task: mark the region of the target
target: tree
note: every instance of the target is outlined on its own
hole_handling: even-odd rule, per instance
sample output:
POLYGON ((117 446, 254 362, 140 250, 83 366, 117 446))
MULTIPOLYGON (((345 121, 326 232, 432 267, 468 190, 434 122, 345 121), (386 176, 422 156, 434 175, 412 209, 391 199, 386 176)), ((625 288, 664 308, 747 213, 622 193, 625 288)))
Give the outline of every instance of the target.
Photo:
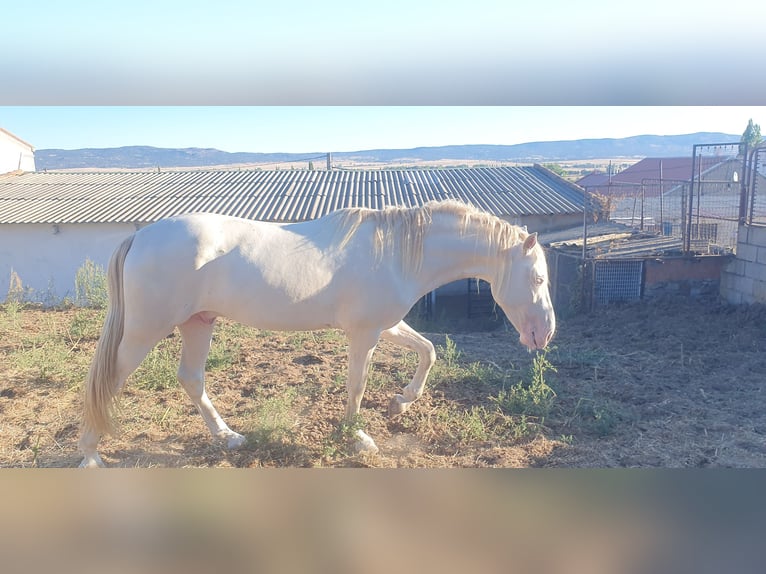
POLYGON ((752 149, 763 141, 759 124, 754 124, 752 119, 750 119, 746 129, 742 135, 740 142, 739 151, 740 155, 744 153, 745 147, 747 144, 748 149, 752 149))
POLYGON ((558 164, 552 163, 547 163, 543 164, 543 168, 544 167, 560 176, 560 177, 565 178, 567 175, 567 171, 563 167, 558 164))

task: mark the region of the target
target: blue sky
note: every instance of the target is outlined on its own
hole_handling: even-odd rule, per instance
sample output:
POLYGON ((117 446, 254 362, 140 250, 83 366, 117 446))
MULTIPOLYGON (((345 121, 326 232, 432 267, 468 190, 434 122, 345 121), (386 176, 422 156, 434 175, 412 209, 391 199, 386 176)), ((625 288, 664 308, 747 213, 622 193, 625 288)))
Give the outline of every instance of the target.
POLYGON ((149 145, 159 147, 209 147, 231 152, 337 152, 369 149, 471 144, 511 144, 538 141, 590 138, 613 138, 647 134, 672 135, 704 131, 742 134, 750 118, 760 125, 766 123, 766 107, 728 106, 633 107, 611 106, 581 107, 511 106, 493 107, 471 106, 316 106, 289 107, 253 106, 244 107, 140 106, 78 106, 30 107, 0 106, 0 125, 39 149, 52 148, 116 147, 134 145, 149 145))
POLYGON ((688 0, 643 0, 638 4, 596 0, 532 2, 509 2, 505 0, 393 0, 383 3, 342 0, 277 2, 176 0, 116 2, 40 0, 31 4, 17 1, 4 6, 0 51, 0 104, 40 105, 81 104, 115 105, 186 104, 421 105, 718 104, 765 104, 766 76, 761 72, 764 4, 750 0, 727 0, 724 6, 688 0))
POLYGON ((746 0, 728 0, 724 8, 688 0, 643 0, 639 5, 600 0, 524 2, 501 0, 391 0, 383 4, 345 0, 278 2, 176 0, 119 2, 40 0, 31 5, 16 1, 4 8, 0 50, 0 125, 40 149, 148 145, 163 147, 212 147, 233 152, 316 152, 463 144, 509 144, 533 141, 718 131, 741 135, 749 118, 766 123, 766 74, 762 74, 763 4, 746 0))

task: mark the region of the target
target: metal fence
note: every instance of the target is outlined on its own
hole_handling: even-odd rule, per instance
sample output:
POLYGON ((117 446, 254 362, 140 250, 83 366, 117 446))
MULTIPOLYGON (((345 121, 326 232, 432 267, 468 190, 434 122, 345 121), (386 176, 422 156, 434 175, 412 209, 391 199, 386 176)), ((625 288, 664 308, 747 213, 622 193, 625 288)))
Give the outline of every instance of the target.
MULTIPOLYGON (((632 240, 631 250, 609 248, 604 254, 588 255, 584 246, 581 258, 571 252, 565 254, 557 250, 550 255, 554 280, 554 301, 562 310, 577 311, 614 302, 635 300, 644 297, 646 258, 657 254, 642 254, 643 243, 665 254, 730 254, 736 251, 738 227, 744 221, 766 225, 766 146, 749 151, 734 143, 694 145, 689 177, 684 179, 663 179, 661 166, 658 178, 645 178, 639 183, 610 182, 608 192, 590 207, 610 216, 609 220, 626 225, 644 234, 632 240)), ((586 214, 584 218, 584 236, 587 237, 585 222, 595 220, 586 214)))
POLYGON ((732 251, 736 249, 738 225, 741 220, 741 205, 747 189, 747 149, 738 144, 697 144, 693 146, 693 164, 685 223, 684 246, 686 252, 696 251, 694 242, 705 241, 732 251), (711 157, 715 159, 721 159, 720 163, 704 171, 702 166, 708 164, 711 157))
POLYGON ((610 188, 610 196, 606 199, 611 220, 628 225, 641 231, 679 238, 684 252, 705 253, 732 252, 736 247, 738 223, 741 219, 742 198, 748 182, 745 177, 748 168, 746 158, 739 155, 739 144, 707 144, 695 147, 692 171, 688 180, 644 179, 641 183, 615 185, 610 188), (701 166, 709 166, 704 171, 701 166))
POLYGON ((759 146, 752 150, 749 155, 746 173, 747 177, 747 200, 744 205, 742 214, 743 222, 752 225, 766 225, 766 146, 759 146))
POLYGON ((583 259, 570 253, 566 253, 556 250, 552 250, 547 253, 552 286, 552 300, 557 313, 566 316, 589 310, 597 306, 618 302, 626 302, 640 299, 643 295, 644 283, 644 259, 583 259))

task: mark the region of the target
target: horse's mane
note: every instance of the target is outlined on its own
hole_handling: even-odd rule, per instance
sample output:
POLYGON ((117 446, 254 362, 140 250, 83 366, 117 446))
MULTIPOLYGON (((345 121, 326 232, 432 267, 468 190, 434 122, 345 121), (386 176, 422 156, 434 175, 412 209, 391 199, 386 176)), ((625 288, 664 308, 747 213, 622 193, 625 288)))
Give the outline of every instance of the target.
POLYGON ((401 256, 403 271, 416 272, 422 267, 423 245, 424 237, 430 226, 434 217, 443 214, 455 216, 457 230, 463 235, 469 230, 480 230, 486 234, 489 248, 496 251, 507 249, 523 240, 527 234, 523 229, 473 206, 457 200, 450 200, 430 201, 419 207, 390 207, 380 210, 365 208, 350 208, 337 211, 333 215, 340 218, 338 230, 342 235, 340 246, 344 246, 350 241, 362 224, 372 222, 375 227, 375 255, 378 260, 387 252, 398 250, 401 256))

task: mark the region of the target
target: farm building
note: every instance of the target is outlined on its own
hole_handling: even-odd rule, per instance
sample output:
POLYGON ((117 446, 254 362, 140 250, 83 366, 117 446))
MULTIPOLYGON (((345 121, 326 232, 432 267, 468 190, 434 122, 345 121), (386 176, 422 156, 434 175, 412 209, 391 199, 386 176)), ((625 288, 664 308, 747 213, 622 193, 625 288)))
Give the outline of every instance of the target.
POLYGON ((34 149, 32 145, 28 143, 0 127, 0 174, 4 174, 12 172, 31 172, 35 171, 34 149))
MULTIPOLYGON (((454 198, 473 204, 515 224, 525 225, 532 231, 549 231, 570 227, 582 220, 584 197, 582 189, 539 165, 518 167, 415 170, 335 171, 295 170, 221 170, 81 173, 75 172, 24 173, 0 177, 0 277, 3 282, 0 300, 7 297, 12 274, 20 280, 30 297, 45 302, 74 296, 76 270, 88 259, 105 267, 115 246, 137 229, 162 218, 186 212, 203 211, 273 222, 292 222, 315 219, 342 207, 419 206, 430 200, 454 198)), ((467 292, 465 282, 440 291, 447 295, 467 292)))
MULTIPOLYGON (((635 188, 643 183, 664 180, 671 182, 687 181, 691 180, 693 158, 688 157, 648 157, 615 174, 591 173, 579 179, 576 183, 591 193, 603 195, 625 195, 624 190, 635 188)), ((718 156, 705 156, 699 164, 703 173, 729 159, 718 156)))

